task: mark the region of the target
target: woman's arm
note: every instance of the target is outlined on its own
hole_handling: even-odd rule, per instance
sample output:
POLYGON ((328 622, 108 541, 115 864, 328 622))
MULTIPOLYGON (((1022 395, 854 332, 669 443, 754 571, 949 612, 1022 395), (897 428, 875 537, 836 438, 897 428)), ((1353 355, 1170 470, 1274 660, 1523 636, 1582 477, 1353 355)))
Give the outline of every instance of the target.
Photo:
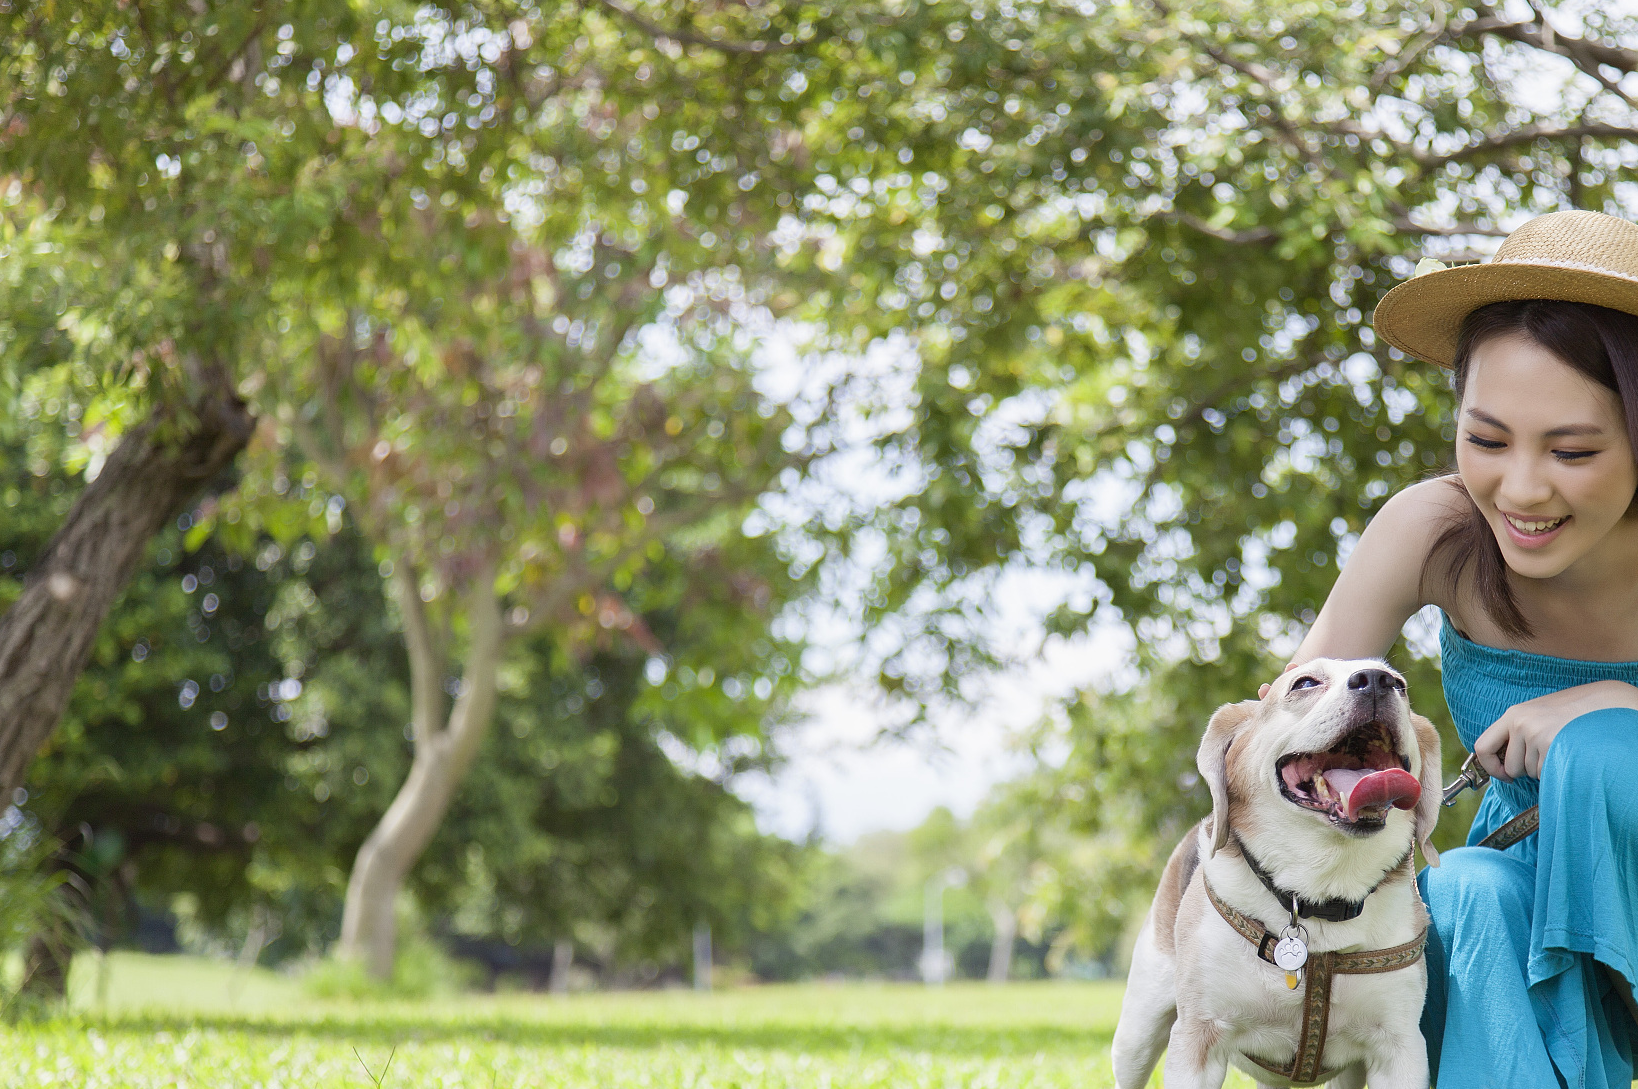
POLYGON ((1425 597, 1420 586, 1423 567, 1435 540, 1466 501, 1445 477, 1412 485, 1390 498, 1367 526, 1314 623, 1292 659, 1291 666, 1319 657, 1346 659, 1385 656, 1408 619, 1430 601, 1443 604, 1444 595, 1433 585, 1425 597))

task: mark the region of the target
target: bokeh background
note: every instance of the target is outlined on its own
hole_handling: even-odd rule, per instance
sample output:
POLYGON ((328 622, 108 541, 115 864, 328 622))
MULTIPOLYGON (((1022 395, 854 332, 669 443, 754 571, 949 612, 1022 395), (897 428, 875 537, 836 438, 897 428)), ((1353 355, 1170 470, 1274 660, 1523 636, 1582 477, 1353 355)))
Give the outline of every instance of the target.
MULTIPOLYGON (((1607 4, 766 0, 413 3, 191 0, 156 4, 0 4, 0 651, 0 826, 7 1009, 52 1003, 126 954, 183 955, 278 972, 321 997, 798 981, 1118 977, 1161 861, 1208 802, 1192 768, 1205 717, 1279 671, 1370 515, 1392 492, 1450 463, 1447 380, 1373 337, 1372 307, 1422 259, 1481 260, 1523 219, 1569 207, 1638 212, 1638 24, 1607 4)), ((1419 709, 1447 727, 1427 616, 1394 652, 1419 709)), ((1438 838, 1459 842, 1468 810, 1456 809, 1438 838)))

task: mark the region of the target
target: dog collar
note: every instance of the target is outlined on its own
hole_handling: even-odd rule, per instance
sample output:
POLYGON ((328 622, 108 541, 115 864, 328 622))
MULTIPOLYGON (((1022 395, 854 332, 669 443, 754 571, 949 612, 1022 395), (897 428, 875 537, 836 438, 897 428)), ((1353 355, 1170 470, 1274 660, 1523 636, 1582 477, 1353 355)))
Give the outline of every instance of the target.
POLYGON ((1346 922, 1357 918, 1363 911, 1366 899, 1411 857, 1410 849, 1387 869, 1376 882, 1358 901, 1336 898, 1316 902, 1305 899, 1295 892, 1279 887, 1267 871, 1250 852, 1237 833, 1231 832, 1231 836, 1251 871, 1284 908, 1295 903, 1297 916, 1306 919, 1318 919, 1331 922, 1346 922))

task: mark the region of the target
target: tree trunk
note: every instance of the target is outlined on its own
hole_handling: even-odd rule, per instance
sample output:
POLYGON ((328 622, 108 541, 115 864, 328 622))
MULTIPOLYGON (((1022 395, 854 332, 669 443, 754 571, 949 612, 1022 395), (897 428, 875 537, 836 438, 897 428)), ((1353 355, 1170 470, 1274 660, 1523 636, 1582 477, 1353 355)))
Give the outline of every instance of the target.
POLYGON ((692 937, 693 967, 693 986, 696 991, 711 991, 713 983, 712 977, 713 961, 711 931, 708 924, 702 921, 695 924, 692 937))
POLYGON ((1017 913, 1001 900, 995 899, 988 904, 994 928, 994 933, 987 974, 987 981, 993 984, 1006 983, 1009 977, 1017 929, 1017 913))
POLYGON ((384 980, 392 974, 396 941, 395 901, 407 875, 442 822, 492 720, 495 706, 497 666, 504 632, 492 569, 476 575, 465 598, 469 640, 460 693, 442 724, 443 657, 434 643, 411 564, 397 564, 394 586, 403 616, 411 669, 414 757, 407 779, 382 818, 360 848, 349 880, 338 952, 343 957, 362 961, 371 975, 384 980))
POLYGON ((565 938, 560 938, 554 943, 551 973, 549 984, 550 994, 569 994, 569 975, 573 960, 573 943, 565 938))
POLYGON ((75 502, 65 521, 27 577, 21 596, 0 618, 0 799, 21 785, 32 758, 56 726, 89 655, 99 626, 141 561, 152 537, 233 460, 252 435, 254 419, 223 378, 187 415, 163 406, 125 436, 75 502))

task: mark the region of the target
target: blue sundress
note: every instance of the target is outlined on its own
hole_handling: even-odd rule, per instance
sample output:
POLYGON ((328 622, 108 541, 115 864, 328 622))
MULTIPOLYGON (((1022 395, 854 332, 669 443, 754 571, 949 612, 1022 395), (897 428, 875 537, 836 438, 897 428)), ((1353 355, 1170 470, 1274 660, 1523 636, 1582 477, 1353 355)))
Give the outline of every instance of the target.
MULTIPOLYGON (((1630 1089, 1637 1028, 1602 964, 1638 981, 1638 711, 1607 708, 1568 722, 1549 747, 1540 779, 1490 782, 1464 847, 1443 853, 1440 868, 1425 868, 1418 880, 1431 917, 1428 947, 1429 990, 1422 1025, 1437 1089, 1630 1089), (1476 846, 1483 837, 1534 803, 1540 805, 1540 831, 1504 851, 1476 846)), ((1487 647, 1461 636, 1446 617, 1441 633, 1443 687, 1459 735, 1466 749, 1512 705, 1570 687, 1610 678, 1638 685, 1638 662, 1590 662, 1487 647)))

